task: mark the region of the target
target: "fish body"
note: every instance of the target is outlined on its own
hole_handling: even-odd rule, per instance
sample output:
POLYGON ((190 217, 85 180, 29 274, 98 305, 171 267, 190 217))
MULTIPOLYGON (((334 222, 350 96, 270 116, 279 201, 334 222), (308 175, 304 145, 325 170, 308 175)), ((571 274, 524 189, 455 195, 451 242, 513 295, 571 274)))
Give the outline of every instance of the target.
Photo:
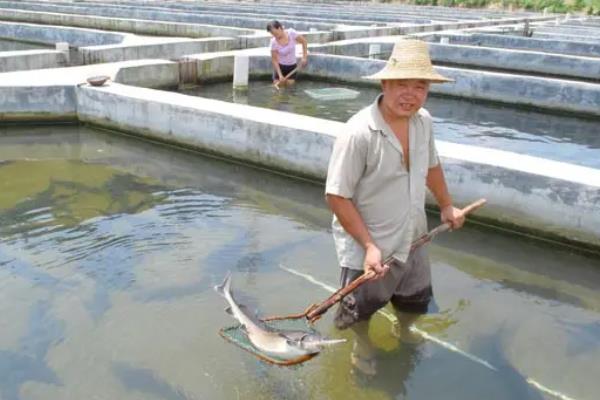
POLYGON ((231 276, 229 273, 221 285, 215 287, 216 291, 225 297, 229 305, 227 312, 231 314, 244 328, 251 343, 262 352, 271 356, 287 359, 292 359, 303 356, 319 353, 323 347, 331 345, 345 342, 345 339, 335 340, 326 339, 316 333, 310 333, 301 331, 285 330, 277 330, 269 327, 245 306, 236 302, 231 292, 231 276))

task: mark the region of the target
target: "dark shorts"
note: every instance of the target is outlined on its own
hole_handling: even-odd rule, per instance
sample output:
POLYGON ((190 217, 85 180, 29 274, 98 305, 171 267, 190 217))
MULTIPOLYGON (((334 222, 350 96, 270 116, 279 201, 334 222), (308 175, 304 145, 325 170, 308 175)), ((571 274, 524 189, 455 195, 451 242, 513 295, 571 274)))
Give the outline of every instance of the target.
MULTIPOLYGON (((289 65, 285 65, 279 64, 282 74, 285 77, 292 71, 297 67, 297 64, 289 65)), ((279 79, 279 78, 276 71, 273 71, 273 73, 272 77, 274 81, 279 79)), ((287 79, 290 79, 295 80, 297 76, 297 72, 295 72, 287 79)))
MULTIPOLYGON (((390 269, 384 277, 378 280, 366 282, 344 298, 339 304, 335 317, 335 324, 338 329, 345 329, 357 322, 367 320, 376 312, 390 301, 397 311, 418 314, 425 314, 433 295, 431 283, 431 271, 427 252, 425 247, 418 247, 409 257, 405 264, 395 261, 390 264, 390 269)), ((360 276, 364 271, 345 268, 341 269, 341 285, 345 286, 360 276)))

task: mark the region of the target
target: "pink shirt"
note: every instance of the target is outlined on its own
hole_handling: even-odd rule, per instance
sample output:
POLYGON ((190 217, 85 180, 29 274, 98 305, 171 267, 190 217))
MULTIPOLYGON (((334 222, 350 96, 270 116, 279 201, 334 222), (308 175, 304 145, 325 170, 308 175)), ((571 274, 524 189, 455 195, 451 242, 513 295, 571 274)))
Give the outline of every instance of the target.
POLYGON ((296 64, 296 57, 295 52, 297 32, 292 28, 284 30, 287 32, 289 39, 287 45, 280 45, 273 36, 271 40, 270 47, 272 51, 277 51, 279 58, 279 64, 286 65, 291 65, 296 64))

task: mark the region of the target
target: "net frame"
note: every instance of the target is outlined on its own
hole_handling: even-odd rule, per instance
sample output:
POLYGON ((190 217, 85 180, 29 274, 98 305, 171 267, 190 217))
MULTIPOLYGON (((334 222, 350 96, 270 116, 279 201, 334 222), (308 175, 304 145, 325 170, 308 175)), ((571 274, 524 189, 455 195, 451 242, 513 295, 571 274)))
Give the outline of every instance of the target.
POLYGON ((331 88, 311 89, 305 89, 304 91, 307 95, 313 99, 323 101, 349 100, 357 98, 360 94, 360 92, 351 89, 339 87, 329 87, 331 88))
MULTIPOLYGON (((317 356, 319 353, 308 354, 293 358, 280 358, 263 353, 252 344, 247 334, 241 325, 234 325, 234 326, 226 327, 219 330, 220 336, 229 342, 239 347, 265 362, 280 366, 294 366, 305 362, 317 356)), ((307 326, 306 322, 298 318, 279 318, 271 320, 267 319, 262 320, 267 326, 276 329, 282 329, 284 324, 295 321, 296 326, 302 324, 302 329, 296 329, 311 333, 317 331, 311 326, 307 326)))

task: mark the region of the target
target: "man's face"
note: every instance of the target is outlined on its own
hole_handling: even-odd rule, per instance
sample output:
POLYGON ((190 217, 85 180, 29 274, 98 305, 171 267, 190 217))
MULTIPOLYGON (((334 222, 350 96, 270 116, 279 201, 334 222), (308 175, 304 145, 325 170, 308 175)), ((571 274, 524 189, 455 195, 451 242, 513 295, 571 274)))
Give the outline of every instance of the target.
POLYGON ((391 114, 395 117, 409 117, 416 113, 426 102, 429 88, 429 82, 425 80, 409 79, 383 80, 381 83, 384 96, 382 102, 387 112, 391 114))

